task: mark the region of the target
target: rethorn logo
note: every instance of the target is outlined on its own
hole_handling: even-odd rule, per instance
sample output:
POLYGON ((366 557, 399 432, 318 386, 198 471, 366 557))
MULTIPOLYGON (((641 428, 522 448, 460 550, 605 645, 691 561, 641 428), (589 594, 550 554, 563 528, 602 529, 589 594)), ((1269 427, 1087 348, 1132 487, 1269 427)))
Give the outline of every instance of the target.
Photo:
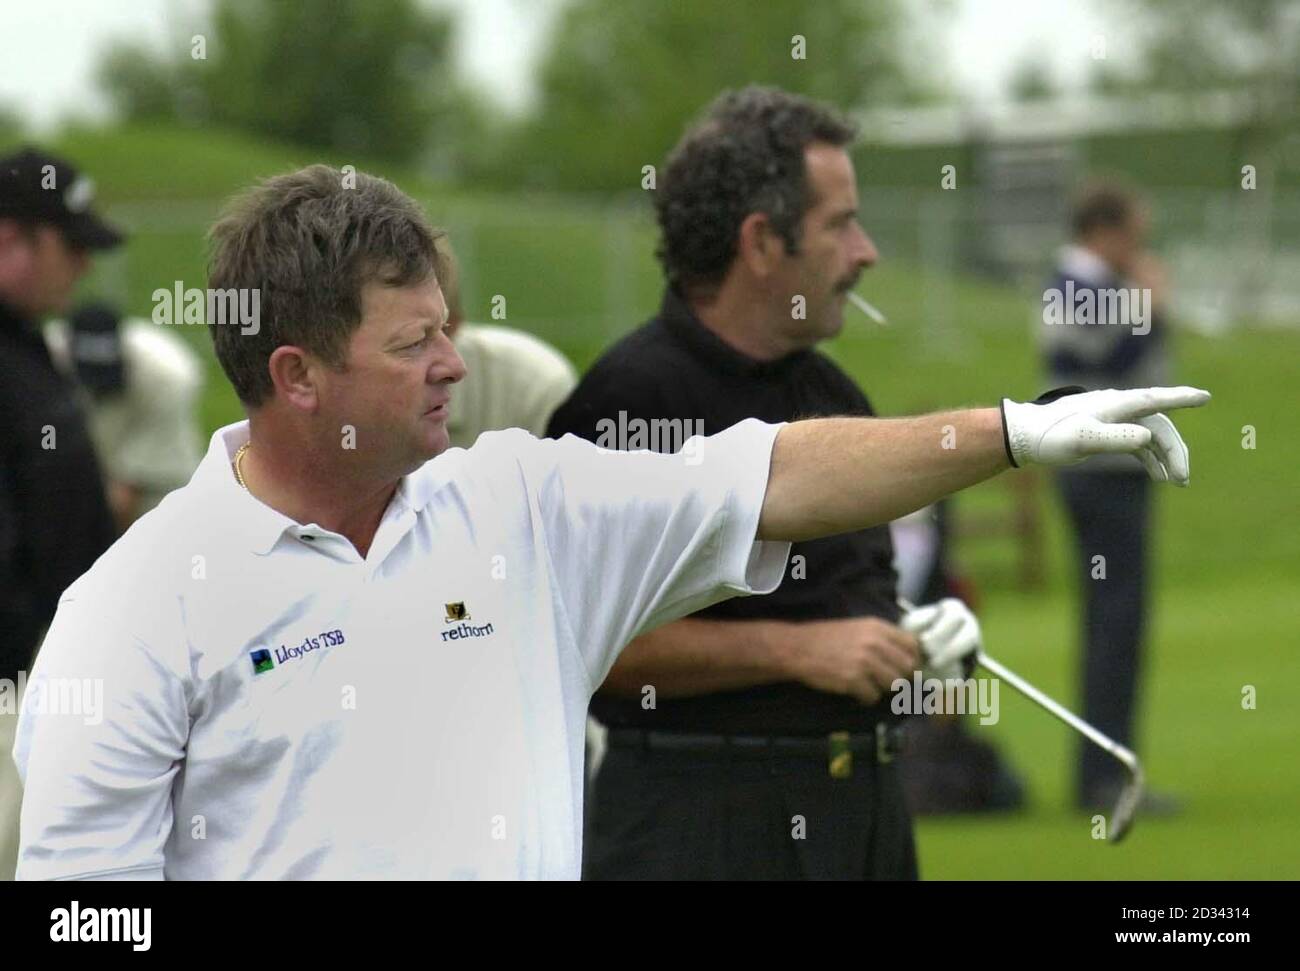
POLYGON ((477 626, 466 623, 462 623, 457 627, 441 632, 441 639, 445 641, 473 637, 482 637, 491 635, 494 631, 492 622, 477 626))
POLYGON ((596 445, 602 448, 625 451, 646 450, 671 454, 681 453, 687 465, 697 465, 701 463, 705 431, 703 419, 655 419, 629 418, 626 410, 620 410, 617 419, 603 418, 596 422, 596 445))

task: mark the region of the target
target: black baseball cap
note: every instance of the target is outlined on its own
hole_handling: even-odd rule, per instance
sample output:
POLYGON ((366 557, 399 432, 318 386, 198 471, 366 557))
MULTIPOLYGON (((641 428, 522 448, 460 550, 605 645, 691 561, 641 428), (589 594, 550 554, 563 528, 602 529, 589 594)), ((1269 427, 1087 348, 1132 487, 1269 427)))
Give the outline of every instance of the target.
POLYGON ((106 250, 117 246, 125 240, 123 233, 90 209, 94 193, 94 184, 66 160, 28 146, 17 153, 0 159, 0 218, 13 218, 25 223, 47 223, 57 226, 71 245, 90 250, 106 250))

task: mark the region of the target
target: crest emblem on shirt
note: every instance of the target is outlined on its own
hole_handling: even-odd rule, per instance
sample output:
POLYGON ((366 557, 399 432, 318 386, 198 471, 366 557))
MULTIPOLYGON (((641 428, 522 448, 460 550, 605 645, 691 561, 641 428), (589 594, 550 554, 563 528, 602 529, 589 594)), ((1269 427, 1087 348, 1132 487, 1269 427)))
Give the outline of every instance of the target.
POLYGON ((455 623, 470 620, 471 616, 464 602, 445 603, 446 613, 445 623, 455 623))

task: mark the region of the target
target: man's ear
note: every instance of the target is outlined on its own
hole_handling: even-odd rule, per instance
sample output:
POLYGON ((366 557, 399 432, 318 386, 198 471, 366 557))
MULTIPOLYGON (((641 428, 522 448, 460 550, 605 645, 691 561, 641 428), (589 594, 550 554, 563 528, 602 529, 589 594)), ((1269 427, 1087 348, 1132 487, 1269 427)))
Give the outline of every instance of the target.
POLYGON ((268 361, 268 369, 277 396, 282 397, 292 407, 308 412, 315 412, 319 405, 318 370, 322 366, 316 358, 304 349, 293 345, 282 345, 273 351, 268 361))
POLYGON ((774 272, 785 251, 784 241, 773 227, 767 213, 755 212, 746 216, 739 229, 737 254, 754 276, 762 279, 774 272))

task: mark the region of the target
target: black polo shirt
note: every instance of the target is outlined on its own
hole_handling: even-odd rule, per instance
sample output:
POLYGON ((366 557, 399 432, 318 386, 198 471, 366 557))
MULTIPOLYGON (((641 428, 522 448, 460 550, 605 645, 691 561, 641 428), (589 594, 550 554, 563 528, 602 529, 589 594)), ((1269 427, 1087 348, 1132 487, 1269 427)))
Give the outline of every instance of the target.
MULTIPOLYGON (((572 395, 554 414, 547 432, 552 438, 571 433, 596 442, 599 419, 659 419, 700 421, 705 434, 715 434, 751 416, 772 423, 822 416, 874 414, 866 396, 829 358, 814 350, 799 351, 777 361, 759 362, 739 353, 699 322, 677 291, 667 291, 658 316, 611 347, 586 374, 572 395)), ((771 595, 729 599, 692 616, 705 619, 799 621, 866 616, 897 620, 892 543, 887 525, 794 545, 784 581, 771 595)), ((818 691, 793 682, 684 698, 657 698, 655 710, 643 710, 640 700, 596 694, 590 712, 607 726, 708 733, 818 735, 838 730, 869 730, 879 719, 891 717, 887 702, 868 707, 849 697, 818 691)))
POLYGON ((81 411, 75 386, 54 367, 38 326, 0 302, 0 677, 15 679, 18 670, 27 669, 44 627, 51 621, 63 590, 84 573, 115 539, 115 531, 93 445, 81 411))

